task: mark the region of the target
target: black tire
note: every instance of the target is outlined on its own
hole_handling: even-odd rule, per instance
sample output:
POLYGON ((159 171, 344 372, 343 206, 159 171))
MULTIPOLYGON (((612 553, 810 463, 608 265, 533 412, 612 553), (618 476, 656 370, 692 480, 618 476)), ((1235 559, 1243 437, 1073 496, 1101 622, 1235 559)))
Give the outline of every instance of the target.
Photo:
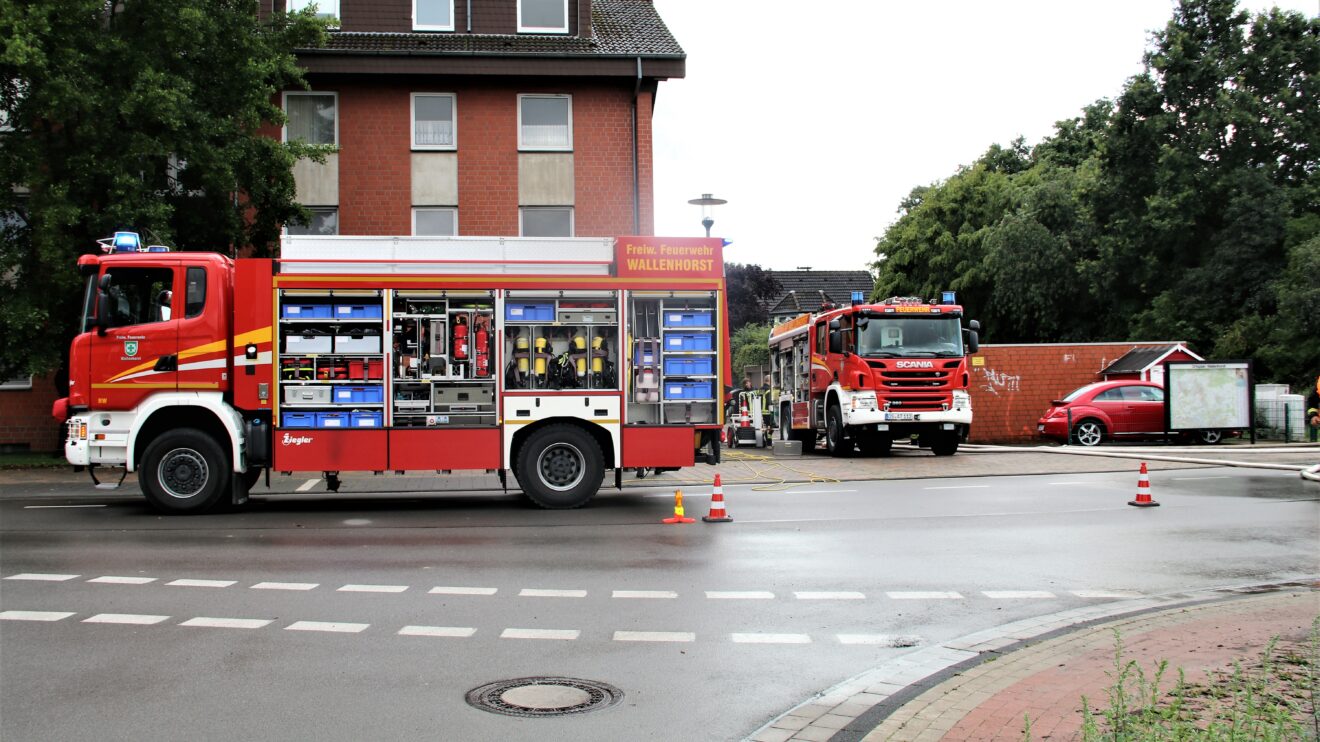
POLYGON ((1097 446, 1107 438, 1107 431, 1103 423, 1095 419, 1085 419, 1075 424, 1072 433, 1073 440, 1082 446, 1091 447, 1097 446))
POLYGON ((846 436, 840 407, 836 404, 832 404, 827 408, 826 435, 826 446, 828 454, 838 457, 846 456, 851 452, 853 445, 852 441, 846 436))
POLYGON ((946 431, 932 435, 931 444, 931 449, 935 456, 951 456, 955 454, 959 445, 959 437, 957 433, 952 431, 946 431))
POLYGON ((520 449, 513 471, 524 493, 536 504, 546 509, 569 509, 583 506, 598 492, 604 475, 603 455, 598 444, 587 432, 573 425, 557 424, 534 431, 520 449))
POLYGON ((172 514, 200 514, 212 509, 228 495, 231 474, 228 453, 210 436, 196 429, 182 428, 162 434, 148 446, 143 456, 140 474, 141 486, 150 505, 160 512, 172 514))
POLYGON ((859 449, 864 456, 872 457, 885 456, 891 453, 893 440, 890 436, 877 433, 868 433, 859 437, 857 444, 859 449))
POLYGON ((1195 436, 1197 443, 1205 445, 1215 445, 1222 441, 1223 435, 1221 431, 1215 430, 1198 430, 1195 436))

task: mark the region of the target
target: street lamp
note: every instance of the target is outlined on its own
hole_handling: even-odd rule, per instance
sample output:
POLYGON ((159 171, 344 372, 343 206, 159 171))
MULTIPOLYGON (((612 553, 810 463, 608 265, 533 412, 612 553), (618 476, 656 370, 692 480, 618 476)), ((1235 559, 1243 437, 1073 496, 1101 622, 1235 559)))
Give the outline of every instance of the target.
POLYGON ((711 215, 714 206, 726 204, 727 200, 715 198, 710 193, 704 193, 700 198, 688 200, 689 204, 701 206, 703 218, 701 223, 705 229, 706 237, 709 238, 714 221, 711 215))

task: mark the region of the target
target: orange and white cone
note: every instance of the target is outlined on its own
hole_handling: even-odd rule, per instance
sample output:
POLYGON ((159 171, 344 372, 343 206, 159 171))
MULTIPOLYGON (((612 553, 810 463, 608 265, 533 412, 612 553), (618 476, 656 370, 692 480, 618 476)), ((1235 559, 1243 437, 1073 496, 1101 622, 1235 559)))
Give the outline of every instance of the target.
POLYGON ((676 490, 675 495, 674 515, 669 518, 663 519, 662 523, 668 524, 685 523, 694 523, 695 519, 685 516, 683 501, 681 490, 676 490))
POLYGON ((721 479, 720 475, 716 472, 713 488, 713 493, 710 503, 709 514, 701 519, 705 522, 731 522, 733 519, 727 515, 724 502, 721 479))
POLYGON ((1147 467, 1146 463, 1142 461, 1137 489, 1136 499, 1127 504, 1138 507, 1158 507, 1159 503, 1154 501, 1151 497, 1147 467))

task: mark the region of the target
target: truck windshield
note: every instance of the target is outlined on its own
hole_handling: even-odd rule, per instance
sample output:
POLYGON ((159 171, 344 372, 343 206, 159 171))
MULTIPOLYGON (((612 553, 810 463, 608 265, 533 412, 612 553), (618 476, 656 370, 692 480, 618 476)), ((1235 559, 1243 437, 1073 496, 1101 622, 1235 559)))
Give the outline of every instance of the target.
POLYGON ((864 357, 959 357, 964 355, 961 329, 958 317, 943 315, 924 317, 886 315, 882 317, 871 317, 866 327, 859 333, 859 354, 864 357))

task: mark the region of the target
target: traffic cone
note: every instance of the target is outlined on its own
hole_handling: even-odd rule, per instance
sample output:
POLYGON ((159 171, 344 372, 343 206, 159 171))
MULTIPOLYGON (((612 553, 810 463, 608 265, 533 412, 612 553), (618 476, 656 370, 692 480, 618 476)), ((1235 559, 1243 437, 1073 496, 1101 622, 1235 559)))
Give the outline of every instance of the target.
POLYGON ((687 523, 692 523, 696 520, 685 516, 681 490, 676 490, 675 495, 674 515, 669 518, 663 519, 662 523, 668 524, 687 523))
POLYGON ((1153 501, 1150 491, 1147 467, 1146 463, 1142 461, 1141 465, 1136 497, 1135 501, 1130 501, 1128 505, 1139 507, 1158 507, 1160 503, 1153 501))
POLYGON ((701 519, 705 522, 732 522, 733 519, 727 515, 725 508, 720 474, 716 473, 713 488, 713 492, 710 503, 709 514, 701 519))

